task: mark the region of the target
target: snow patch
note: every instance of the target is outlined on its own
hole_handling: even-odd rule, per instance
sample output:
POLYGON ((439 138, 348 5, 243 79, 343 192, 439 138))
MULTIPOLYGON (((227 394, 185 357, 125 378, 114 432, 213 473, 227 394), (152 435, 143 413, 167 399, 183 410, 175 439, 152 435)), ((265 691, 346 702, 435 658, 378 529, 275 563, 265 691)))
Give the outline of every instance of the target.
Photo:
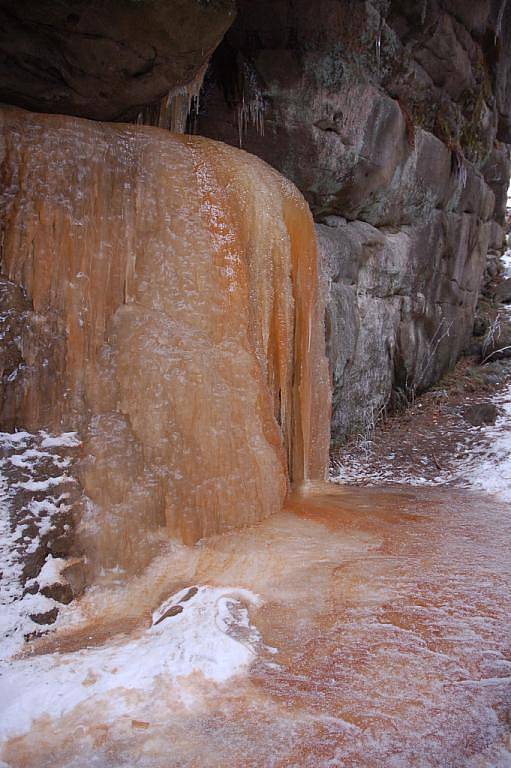
POLYGON ((511 251, 509 248, 500 258, 501 262, 503 266, 503 270, 502 273, 505 278, 511 277, 511 251))
POLYGON ((493 402, 498 405, 503 413, 497 419, 495 425, 483 428, 484 446, 468 455, 455 476, 457 481, 472 487, 495 495, 502 501, 511 502, 511 384, 500 394, 493 398, 493 402))
POLYGON ((66 432, 59 435, 50 435, 44 432, 41 432, 42 439, 41 443, 41 447, 45 448, 56 447, 78 447, 81 443, 76 432, 66 432))
MULTIPOLYGON (((175 685, 178 696, 180 682, 197 673, 214 683, 221 684, 245 670, 256 656, 261 639, 256 629, 250 625, 247 605, 260 605, 260 597, 246 589, 200 586, 194 594, 182 604, 183 611, 145 629, 135 639, 110 640, 108 645, 66 654, 52 654, 13 661, 5 665, 0 681, 0 738, 6 738, 27 732, 35 719, 45 716, 55 719, 69 712, 83 702, 108 703, 108 709, 115 717, 130 713, 133 703, 127 692, 151 690, 154 686, 175 685)), ((170 606, 178 604, 189 590, 184 590, 168 599, 154 614, 160 618, 170 606)))
POLYGON ((25 490, 37 492, 47 491, 54 487, 70 482, 70 478, 67 475, 56 477, 50 477, 42 481, 31 480, 23 482, 17 483, 15 487, 25 490))
POLYGON ((49 554, 40 572, 34 581, 38 583, 40 588, 53 585, 59 583, 64 583, 65 581, 61 574, 62 569, 66 566, 66 561, 61 558, 56 558, 49 554))

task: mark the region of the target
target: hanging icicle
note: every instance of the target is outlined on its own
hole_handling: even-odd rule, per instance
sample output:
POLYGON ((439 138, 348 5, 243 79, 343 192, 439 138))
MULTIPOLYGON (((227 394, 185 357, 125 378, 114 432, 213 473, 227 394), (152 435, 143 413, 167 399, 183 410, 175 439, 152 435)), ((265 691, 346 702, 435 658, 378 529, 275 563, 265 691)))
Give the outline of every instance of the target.
POLYGON ((136 120, 137 124, 151 125, 167 129, 175 133, 186 133, 187 125, 191 114, 197 114, 199 110, 199 99, 207 67, 207 62, 198 73, 192 82, 172 90, 156 104, 149 105, 140 112, 136 120))
POLYGON ((421 22, 422 26, 424 26, 427 14, 428 4, 428 0, 423 0, 422 8, 421 13, 421 22))
POLYGON ((501 0, 501 2, 497 18, 495 34, 495 44, 496 44, 501 35, 503 19, 507 3, 507 0, 501 0))
POLYGON ((240 69, 241 91, 240 99, 237 105, 237 118, 239 142, 240 149, 242 147, 243 139, 248 127, 252 126, 260 136, 264 136, 264 117, 265 107, 263 94, 254 70, 245 59, 241 65, 240 69))
POLYGON ((378 76, 380 76, 381 72, 381 43, 382 37, 383 19, 381 16, 379 24, 376 38, 375 43, 376 53, 376 57, 378 76))

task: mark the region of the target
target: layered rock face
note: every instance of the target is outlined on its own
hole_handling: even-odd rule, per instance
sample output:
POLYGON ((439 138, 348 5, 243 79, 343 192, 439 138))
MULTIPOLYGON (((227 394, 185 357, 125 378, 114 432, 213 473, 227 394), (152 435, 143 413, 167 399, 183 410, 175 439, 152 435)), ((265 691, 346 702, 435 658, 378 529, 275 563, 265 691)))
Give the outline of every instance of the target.
POLYGON ((44 112, 71 114, 100 120, 133 119, 145 105, 187 86, 198 75, 234 18, 234 0, 88 0, 37 0, 3 0, 0 4, 0 101, 44 112))
POLYGON ((248 2, 240 1, 237 20, 215 54, 207 80, 197 131, 242 146, 266 159, 299 186, 317 219, 327 303, 327 343, 334 389, 333 438, 340 439, 354 430, 365 429, 391 400, 405 399, 431 384, 458 358, 471 333, 474 312, 487 253, 502 248, 505 204, 509 173, 508 152, 511 87, 510 75, 511 6, 504 2, 463 3, 450 0, 375 2, 248 2))
POLYGON ((13 108, 2 109, 0 129, 3 183, 1 202, 3 296, 9 311, 9 339, 3 359, 1 423, 29 430, 78 431, 83 443, 77 474, 85 494, 80 519, 81 541, 93 568, 121 566, 133 572, 147 563, 167 534, 188 542, 260 519, 281 508, 289 483, 324 477, 329 441, 329 393, 313 222, 306 203, 296 189, 265 163, 239 150, 204 139, 173 135, 157 128, 96 123, 68 117, 36 115, 13 108))
MULTIPOLYGON (((457 359, 469 336, 486 254, 501 249, 509 167, 511 80, 511 4, 503 0, 480 0, 469 4, 456 0, 373 0, 366 2, 327 0, 311 3, 304 0, 238 0, 236 19, 222 42, 218 43, 235 16, 231 0, 109 3, 22 3, 6 0, 1 5, 2 99, 43 111, 59 111, 101 119, 127 118, 183 130, 192 93, 197 96, 205 66, 215 46, 194 126, 196 132, 249 149, 294 182, 303 193, 317 219, 325 288, 327 341, 334 392, 333 433, 335 440, 372 423, 375 415, 391 401, 404 400, 434 381, 457 359)), ((17 352, 10 344, 4 354, 14 366, 17 352)))

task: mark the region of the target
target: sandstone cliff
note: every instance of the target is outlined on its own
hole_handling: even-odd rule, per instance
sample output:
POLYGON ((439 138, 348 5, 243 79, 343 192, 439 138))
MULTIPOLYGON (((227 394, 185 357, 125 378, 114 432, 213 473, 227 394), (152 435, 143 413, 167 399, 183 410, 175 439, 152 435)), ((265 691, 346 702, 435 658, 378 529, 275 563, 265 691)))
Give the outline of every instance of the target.
POLYGON ((70 114, 101 120, 133 119, 145 105, 186 87, 198 75, 234 18, 235 8, 233 0, 78 0, 59 2, 52 0, 1 0, 0 5, 0 101, 43 112, 70 114))

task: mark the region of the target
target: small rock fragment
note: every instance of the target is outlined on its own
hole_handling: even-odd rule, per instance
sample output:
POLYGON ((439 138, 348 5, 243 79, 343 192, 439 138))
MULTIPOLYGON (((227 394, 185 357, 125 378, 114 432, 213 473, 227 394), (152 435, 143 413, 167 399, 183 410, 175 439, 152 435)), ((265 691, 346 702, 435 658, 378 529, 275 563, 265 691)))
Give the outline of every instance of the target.
POLYGON ((186 594, 179 602, 181 603, 185 602, 189 600, 196 595, 198 591, 198 587, 191 587, 186 594))
POLYGON ((58 614, 58 608, 55 607, 46 612, 40 613, 30 614, 30 619, 36 623, 41 625, 48 624, 52 624, 56 621, 58 614))
POLYGON ((42 595, 63 604, 69 604, 73 599, 73 590, 69 584, 62 582, 56 582, 56 583, 42 587, 40 591, 42 595))
POLYGON ((177 615, 183 611, 183 607, 180 605, 174 605, 165 611, 165 612, 153 625, 156 626, 167 618, 177 615))

